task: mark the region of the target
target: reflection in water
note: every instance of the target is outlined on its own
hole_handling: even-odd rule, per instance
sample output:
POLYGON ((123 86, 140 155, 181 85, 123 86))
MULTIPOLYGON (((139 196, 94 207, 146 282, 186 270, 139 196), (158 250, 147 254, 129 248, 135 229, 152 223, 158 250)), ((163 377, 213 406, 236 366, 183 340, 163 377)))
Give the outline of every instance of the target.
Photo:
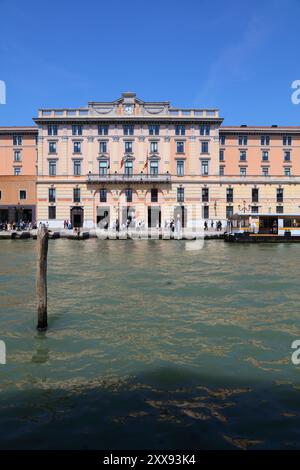
POLYGON ((186 251, 184 241, 86 241, 52 240, 49 249, 49 330, 41 336, 35 330, 36 319, 34 299, 35 287, 35 242, 31 240, 20 242, 5 240, 0 243, 0 338, 7 342, 7 366, 1 366, 0 399, 0 448, 295 448, 299 447, 300 368, 291 364, 291 342, 300 337, 298 279, 298 245, 237 246, 215 241, 206 242, 203 251, 186 251))

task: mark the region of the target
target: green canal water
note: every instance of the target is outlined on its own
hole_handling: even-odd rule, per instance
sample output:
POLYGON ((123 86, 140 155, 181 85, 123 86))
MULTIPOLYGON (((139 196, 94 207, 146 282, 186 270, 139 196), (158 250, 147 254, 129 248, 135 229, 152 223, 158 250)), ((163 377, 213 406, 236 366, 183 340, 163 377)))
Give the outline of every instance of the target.
POLYGON ((291 449, 300 448, 300 366, 293 365, 291 343, 300 337, 299 305, 300 297, 300 246, 291 244, 277 245, 233 245, 209 240, 201 251, 186 251, 184 241, 111 241, 91 240, 83 241, 55 240, 49 241, 49 330, 39 335, 35 329, 35 240, 0 242, 0 338, 7 343, 7 365, 0 365, 0 448, 7 449, 229 449, 291 449))

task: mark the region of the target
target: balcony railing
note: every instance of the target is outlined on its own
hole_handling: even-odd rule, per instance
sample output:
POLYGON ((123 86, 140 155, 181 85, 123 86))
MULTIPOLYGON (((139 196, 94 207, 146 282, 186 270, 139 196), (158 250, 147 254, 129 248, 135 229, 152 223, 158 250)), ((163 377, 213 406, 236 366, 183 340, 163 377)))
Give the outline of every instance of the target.
POLYGON ((87 174, 87 184, 102 183, 160 183, 170 184, 171 180, 171 175, 168 173, 155 175, 139 173, 141 174, 123 174, 114 173, 110 174, 103 175, 95 174, 87 174))

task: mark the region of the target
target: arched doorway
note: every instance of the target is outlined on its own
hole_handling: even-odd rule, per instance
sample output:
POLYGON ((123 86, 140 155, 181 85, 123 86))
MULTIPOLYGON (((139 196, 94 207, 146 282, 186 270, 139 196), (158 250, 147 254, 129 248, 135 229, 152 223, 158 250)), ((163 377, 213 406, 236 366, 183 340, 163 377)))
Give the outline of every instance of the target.
POLYGON ((187 217, 187 209, 183 206, 176 206, 174 210, 174 217, 175 225, 176 227, 176 223, 179 219, 181 228, 182 228, 186 227, 187 217))
POLYGON ((72 207, 70 213, 70 217, 71 223, 73 228, 79 228, 83 226, 84 218, 84 209, 81 207, 79 207, 75 206, 77 207, 72 207))

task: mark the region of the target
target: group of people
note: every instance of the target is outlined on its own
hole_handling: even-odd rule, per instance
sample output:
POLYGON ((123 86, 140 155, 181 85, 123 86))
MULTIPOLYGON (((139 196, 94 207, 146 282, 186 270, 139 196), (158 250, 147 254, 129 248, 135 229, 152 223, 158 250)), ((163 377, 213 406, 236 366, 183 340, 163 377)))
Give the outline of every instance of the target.
POLYGON ((20 222, 4 222, 0 223, 0 230, 3 231, 13 231, 15 230, 20 231, 36 229, 37 228, 36 223, 30 222, 26 222, 22 220, 18 221, 20 222))
MULTIPOLYGON (((214 220, 211 220, 210 224, 211 230, 222 231, 222 222, 220 220, 216 222, 216 226, 214 220)), ((208 223, 206 220, 204 223, 204 230, 207 231, 208 231, 208 223)))
POLYGON ((64 220, 64 229, 72 229, 72 225, 70 221, 68 220, 64 220))

